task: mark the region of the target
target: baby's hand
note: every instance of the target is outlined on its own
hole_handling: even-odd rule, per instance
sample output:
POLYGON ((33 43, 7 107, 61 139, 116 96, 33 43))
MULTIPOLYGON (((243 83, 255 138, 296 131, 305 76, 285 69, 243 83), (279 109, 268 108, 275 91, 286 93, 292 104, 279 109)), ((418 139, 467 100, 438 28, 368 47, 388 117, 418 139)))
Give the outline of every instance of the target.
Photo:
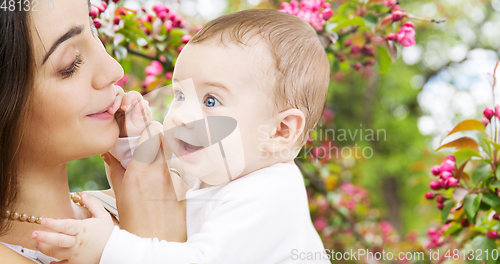
POLYGON ((151 110, 150 110, 148 101, 142 100, 133 104, 126 110, 125 115, 125 123, 124 128, 120 133, 120 137, 131 137, 140 136, 147 126, 151 125, 152 115, 151 110), (122 131, 126 133, 123 134, 121 133, 122 131))
POLYGON ((114 225, 110 215, 98 200, 84 193, 81 200, 92 214, 93 218, 82 220, 64 219, 66 220, 57 220, 46 218, 42 220, 42 226, 53 230, 60 233, 40 231, 34 231, 32 235, 33 239, 37 240, 35 247, 44 254, 54 257, 60 260, 67 260, 71 263, 99 263, 105 246, 112 232, 114 225))
POLYGON ((119 137, 128 137, 137 136, 141 135, 144 130, 151 122, 152 118, 152 114, 147 101, 143 99, 142 95, 136 91, 131 91, 123 94, 123 89, 119 88, 122 91, 120 95, 118 95, 116 100, 116 104, 120 104, 119 108, 112 114, 115 114, 115 118, 119 126, 119 137))

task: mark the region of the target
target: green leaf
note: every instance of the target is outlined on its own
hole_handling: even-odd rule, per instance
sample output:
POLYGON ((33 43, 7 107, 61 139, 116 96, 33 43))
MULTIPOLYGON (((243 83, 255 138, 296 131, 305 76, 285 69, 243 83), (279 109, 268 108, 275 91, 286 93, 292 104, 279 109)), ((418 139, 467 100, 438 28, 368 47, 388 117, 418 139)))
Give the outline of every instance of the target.
POLYGON ((484 202, 492 207, 496 207, 500 205, 500 197, 497 196, 499 195, 496 195, 490 192, 487 192, 483 194, 483 198, 482 199, 484 202))
POLYGON ((476 185, 484 179, 489 175, 489 170, 490 166, 489 164, 485 164, 475 168, 472 173, 471 178, 474 184, 476 184, 476 185))
POLYGON ((365 20, 361 17, 354 17, 351 19, 347 19, 342 21, 338 23, 337 27, 334 29, 338 29, 351 26, 364 26, 365 24, 365 20))
POLYGON ((443 234, 444 237, 449 236, 447 235, 453 234, 462 229, 462 226, 458 224, 455 223, 447 229, 443 234))
POLYGON ((452 200, 446 200, 444 203, 444 207, 443 207, 441 215, 442 219, 442 223, 445 224, 447 220, 449 214, 454 204, 454 201, 452 200))
POLYGON ((468 159, 474 156, 477 157, 481 157, 481 156, 478 151, 472 149, 466 148, 456 151, 453 155, 457 160, 466 159, 468 159))
POLYGON ((478 194, 470 194, 465 197, 464 202, 464 206, 465 214, 467 218, 470 223, 475 224, 476 216, 479 209, 480 202, 482 198, 482 194, 480 193, 478 194))
POLYGON ((372 30, 377 26, 378 22, 378 17, 376 15, 372 14, 367 14, 364 18, 365 24, 371 28, 372 30))
POLYGON ((499 188, 500 188, 500 181, 496 181, 492 183, 491 182, 490 187, 499 188))
POLYGON ((478 235, 472 240, 470 244, 470 248, 475 251, 478 250, 481 252, 486 253, 486 250, 488 250, 488 257, 484 256, 479 261, 479 263, 483 263, 485 260, 487 264, 493 263, 496 263, 496 260, 491 257, 492 256, 491 254, 492 250, 496 249, 496 244, 495 240, 487 238, 486 236, 482 235, 478 235))
POLYGON ((375 46, 377 47, 378 61, 379 59, 380 68, 379 70, 381 74, 385 74, 389 68, 392 62, 392 60, 389 54, 388 50, 383 47, 379 46, 375 46))

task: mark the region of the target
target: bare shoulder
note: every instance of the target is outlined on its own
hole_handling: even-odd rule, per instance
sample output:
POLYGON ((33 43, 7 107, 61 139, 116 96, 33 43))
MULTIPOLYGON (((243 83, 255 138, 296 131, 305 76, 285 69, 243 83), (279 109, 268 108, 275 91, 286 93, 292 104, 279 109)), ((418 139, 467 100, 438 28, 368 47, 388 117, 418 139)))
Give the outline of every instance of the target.
POLYGON ((23 264, 31 264, 35 263, 35 262, 21 255, 4 245, 0 243, 0 264, 14 263, 23 264))

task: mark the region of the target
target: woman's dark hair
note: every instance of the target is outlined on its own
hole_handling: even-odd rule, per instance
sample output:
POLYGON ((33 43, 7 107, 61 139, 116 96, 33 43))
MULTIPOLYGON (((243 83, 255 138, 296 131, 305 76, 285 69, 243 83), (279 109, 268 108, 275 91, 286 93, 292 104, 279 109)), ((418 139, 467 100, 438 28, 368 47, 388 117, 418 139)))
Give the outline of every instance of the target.
MULTIPOLYGON (((0 214, 2 214, 7 210, 12 209, 18 190, 17 178, 20 164, 20 148, 25 128, 26 120, 29 107, 29 103, 33 90, 35 66, 30 27, 30 13, 22 10, 9 11, 9 10, 0 11, 0 35, 2 40, 0 43, 0 214)), ((8 229, 8 220, 0 215, 0 235, 4 234, 8 229)))

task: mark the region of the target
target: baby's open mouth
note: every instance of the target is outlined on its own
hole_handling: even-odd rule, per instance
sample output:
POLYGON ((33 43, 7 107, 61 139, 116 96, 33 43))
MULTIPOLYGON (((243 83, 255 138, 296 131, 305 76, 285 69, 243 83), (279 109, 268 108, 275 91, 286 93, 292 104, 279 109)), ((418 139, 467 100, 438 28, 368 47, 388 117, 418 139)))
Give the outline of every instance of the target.
POLYGON ((196 146, 188 143, 182 140, 178 139, 180 146, 179 153, 181 156, 190 154, 191 153, 195 152, 203 148, 203 146, 196 146))

